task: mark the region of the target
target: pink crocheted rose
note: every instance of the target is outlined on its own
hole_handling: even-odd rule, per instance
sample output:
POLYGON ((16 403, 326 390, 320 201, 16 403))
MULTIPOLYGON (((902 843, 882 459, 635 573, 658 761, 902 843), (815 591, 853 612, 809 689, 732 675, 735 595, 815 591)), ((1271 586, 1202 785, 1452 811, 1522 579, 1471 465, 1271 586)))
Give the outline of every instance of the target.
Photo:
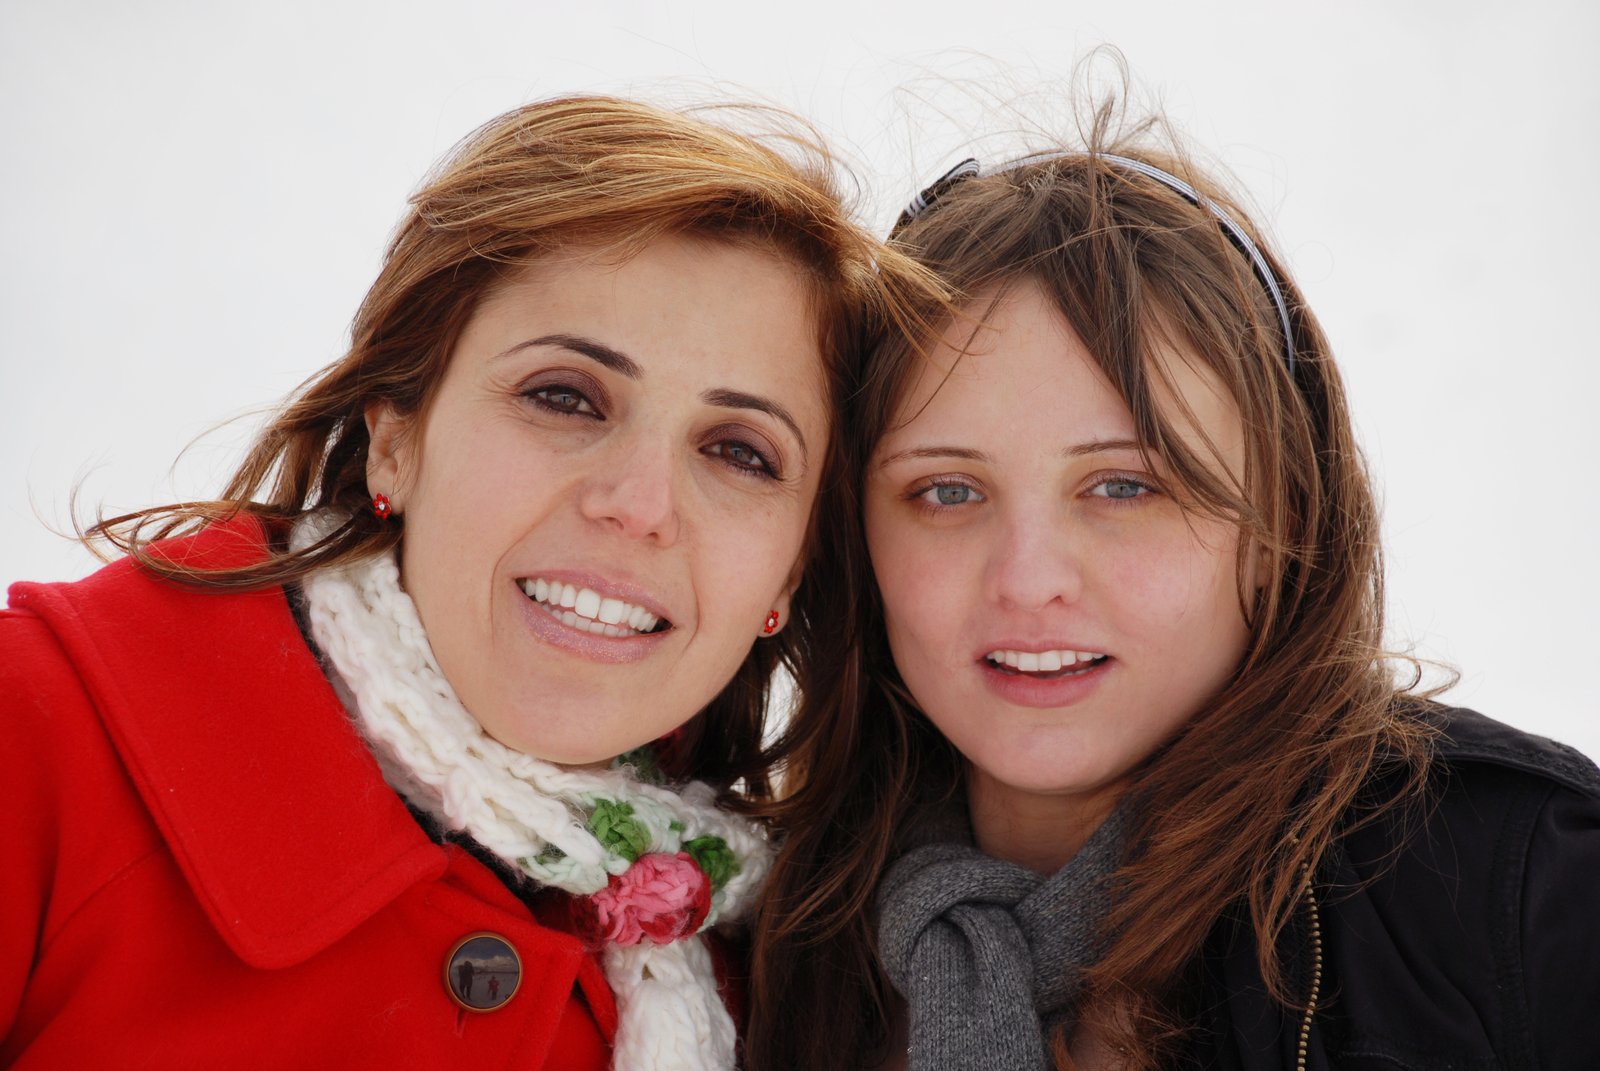
POLYGON ((588 897, 580 906, 585 931, 596 941, 632 945, 646 938, 661 945, 697 932, 709 913, 711 890, 707 876, 686 851, 673 854, 654 853, 641 856, 624 874, 611 876, 607 887, 588 897))

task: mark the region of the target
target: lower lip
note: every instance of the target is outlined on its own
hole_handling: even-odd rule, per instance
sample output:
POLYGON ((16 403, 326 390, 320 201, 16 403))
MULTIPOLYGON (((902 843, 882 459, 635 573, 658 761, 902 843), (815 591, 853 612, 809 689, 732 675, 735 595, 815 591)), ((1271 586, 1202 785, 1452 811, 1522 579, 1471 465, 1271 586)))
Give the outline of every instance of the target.
POLYGON ((673 630, 625 637, 609 637, 568 626, 553 616, 540 604, 528 598, 519 587, 514 587, 515 596, 521 603, 523 616, 530 630, 543 641, 565 652, 588 660, 607 663, 627 663, 641 660, 653 653, 673 630))
POLYGON ((978 669, 986 687, 1001 699, 1020 706, 1043 708, 1063 707, 1081 701, 1098 688, 1112 670, 1115 660, 1109 657, 1089 668, 1050 677, 1004 670, 985 659, 978 660, 978 669))

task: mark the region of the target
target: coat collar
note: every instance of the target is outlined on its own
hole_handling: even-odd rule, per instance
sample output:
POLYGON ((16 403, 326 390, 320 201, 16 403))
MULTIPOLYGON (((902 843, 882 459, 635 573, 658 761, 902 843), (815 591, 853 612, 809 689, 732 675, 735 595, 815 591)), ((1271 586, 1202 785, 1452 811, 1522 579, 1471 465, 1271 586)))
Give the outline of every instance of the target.
MULTIPOLYGON (((124 559, 75 584, 15 585, 11 603, 43 617, 68 652, 149 812, 216 929, 243 961, 270 969, 300 962, 330 946, 412 885, 444 873, 447 854, 425 836, 387 784, 300 634, 282 588, 243 593, 204 591, 163 581, 124 559)), ((264 534, 255 520, 241 519, 162 546, 164 555, 217 567, 246 564, 264 557, 264 534)))

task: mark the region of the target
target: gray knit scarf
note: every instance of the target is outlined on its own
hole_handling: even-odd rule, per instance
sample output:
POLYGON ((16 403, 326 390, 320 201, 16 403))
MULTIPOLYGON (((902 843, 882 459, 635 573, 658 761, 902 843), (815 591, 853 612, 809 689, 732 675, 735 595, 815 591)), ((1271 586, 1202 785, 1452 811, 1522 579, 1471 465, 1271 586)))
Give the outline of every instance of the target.
MULTIPOLYGON (((1061 870, 1047 878, 1021 866, 987 856, 974 847, 962 821, 952 837, 912 848, 889 868, 878 890, 880 952, 888 975, 908 1004, 910 1019, 910 1066, 914 1071, 980 1069, 1042 1069, 1050 1066, 1048 1039, 1058 1027, 1069 1029, 1083 968, 1093 964, 1104 949, 1098 932, 1109 905, 1108 879, 1122 859, 1128 820, 1125 805, 1113 813, 1061 870)), ((940 820, 940 837, 949 837, 951 822, 940 820)))

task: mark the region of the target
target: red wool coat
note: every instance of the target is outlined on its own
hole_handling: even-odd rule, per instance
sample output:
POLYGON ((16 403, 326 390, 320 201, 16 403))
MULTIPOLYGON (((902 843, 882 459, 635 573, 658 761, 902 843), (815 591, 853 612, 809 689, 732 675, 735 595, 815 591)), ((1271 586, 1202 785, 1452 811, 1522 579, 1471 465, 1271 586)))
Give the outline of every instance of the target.
MULTIPOLYGON (((384 781, 304 642, 281 589, 248 594, 208 593, 160 582, 123 560, 76 584, 15 584, 0 619, 0 789, 7 843, 0 872, 0 1067, 603 1069, 617 1013, 598 963, 573 937, 545 926, 482 864, 458 846, 432 843, 384 781), (501 934, 522 957, 521 988, 497 1011, 469 1012, 454 1003, 445 985, 444 960, 458 940, 478 930, 501 934)), ((217 565, 260 557, 260 530, 240 523, 176 545, 217 565)))

